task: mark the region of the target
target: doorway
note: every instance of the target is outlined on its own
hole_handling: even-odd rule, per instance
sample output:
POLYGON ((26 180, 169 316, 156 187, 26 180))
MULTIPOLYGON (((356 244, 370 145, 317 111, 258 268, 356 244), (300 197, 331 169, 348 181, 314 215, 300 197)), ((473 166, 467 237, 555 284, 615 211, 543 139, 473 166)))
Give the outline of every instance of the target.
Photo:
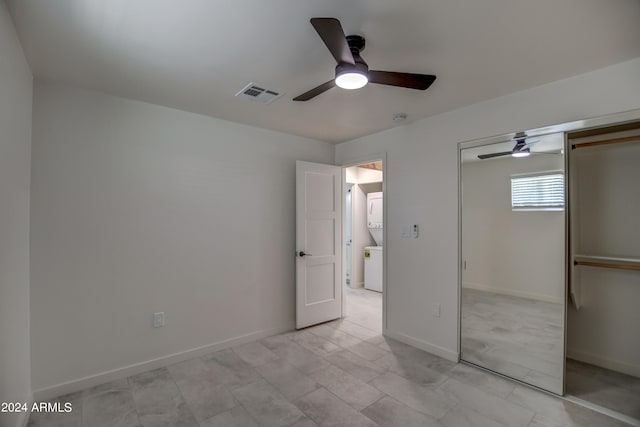
POLYGON ((349 165, 343 167, 345 212, 344 237, 344 246, 345 260, 343 292, 343 320, 379 334, 383 331, 384 312, 383 307, 385 267, 384 238, 385 233, 383 160, 376 159, 349 165))

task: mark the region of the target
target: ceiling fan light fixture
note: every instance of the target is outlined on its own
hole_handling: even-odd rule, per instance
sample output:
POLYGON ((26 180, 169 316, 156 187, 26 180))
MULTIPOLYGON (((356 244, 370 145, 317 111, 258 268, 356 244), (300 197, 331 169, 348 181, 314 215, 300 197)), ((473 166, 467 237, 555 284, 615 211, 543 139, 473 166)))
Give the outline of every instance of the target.
POLYGON ((349 70, 341 73, 336 76, 335 81, 336 85, 341 88, 346 89, 358 89, 364 87, 368 82, 368 78, 365 73, 354 70, 349 70))
POLYGON ((512 157, 519 158, 527 157, 531 154, 530 151, 529 147, 528 147, 515 151, 512 152, 512 157))

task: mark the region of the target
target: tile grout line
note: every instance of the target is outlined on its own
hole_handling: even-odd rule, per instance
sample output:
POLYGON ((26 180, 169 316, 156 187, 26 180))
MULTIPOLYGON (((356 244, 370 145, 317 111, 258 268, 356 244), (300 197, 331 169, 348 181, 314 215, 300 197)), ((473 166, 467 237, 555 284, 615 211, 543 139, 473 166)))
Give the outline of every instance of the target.
MULTIPOLYGON (((134 407, 136 414, 137 419, 140 426, 142 425, 141 420, 140 422, 141 418, 138 408, 138 406, 134 397, 133 390, 133 386, 130 380, 131 376, 130 376, 126 378, 126 379, 129 390, 134 407)), ((83 414, 84 412, 84 407, 83 409, 83 414)))

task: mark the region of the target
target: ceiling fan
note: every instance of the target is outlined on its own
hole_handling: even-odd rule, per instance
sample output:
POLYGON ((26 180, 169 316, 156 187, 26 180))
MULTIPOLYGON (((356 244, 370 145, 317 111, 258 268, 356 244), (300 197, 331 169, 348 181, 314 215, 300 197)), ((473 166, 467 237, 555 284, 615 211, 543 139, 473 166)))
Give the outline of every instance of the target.
POLYGON ((509 155, 513 157, 528 157, 531 153, 529 148, 540 140, 535 140, 526 142, 527 136, 524 132, 519 132, 515 135, 514 139, 516 143, 513 149, 509 151, 494 153, 482 154, 478 155, 478 159, 485 159, 509 155))
POLYGON ((334 18, 311 18, 311 23, 337 62, 335 70, 335 78, 324 83, 296 97, 293 101, 307 101, 336 86, 346 89, 357 89, 365 86, 368 82, 421 90, 426 90, 436 79, 436 75, 431 75, 371 70, 369 70, 367 63, 361 58, 360 53, 365 48, 365 38, 355 35, 345 36, 339 20, 334 18))

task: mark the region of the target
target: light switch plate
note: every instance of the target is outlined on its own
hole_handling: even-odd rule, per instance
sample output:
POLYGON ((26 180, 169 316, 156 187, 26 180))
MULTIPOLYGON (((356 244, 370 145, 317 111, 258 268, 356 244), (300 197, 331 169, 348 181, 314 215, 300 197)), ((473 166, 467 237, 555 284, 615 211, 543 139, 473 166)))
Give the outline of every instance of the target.
POLYGON ((161 327, 165 325, 165 313, 163 312, 153 313, 153 327, 161 327))

